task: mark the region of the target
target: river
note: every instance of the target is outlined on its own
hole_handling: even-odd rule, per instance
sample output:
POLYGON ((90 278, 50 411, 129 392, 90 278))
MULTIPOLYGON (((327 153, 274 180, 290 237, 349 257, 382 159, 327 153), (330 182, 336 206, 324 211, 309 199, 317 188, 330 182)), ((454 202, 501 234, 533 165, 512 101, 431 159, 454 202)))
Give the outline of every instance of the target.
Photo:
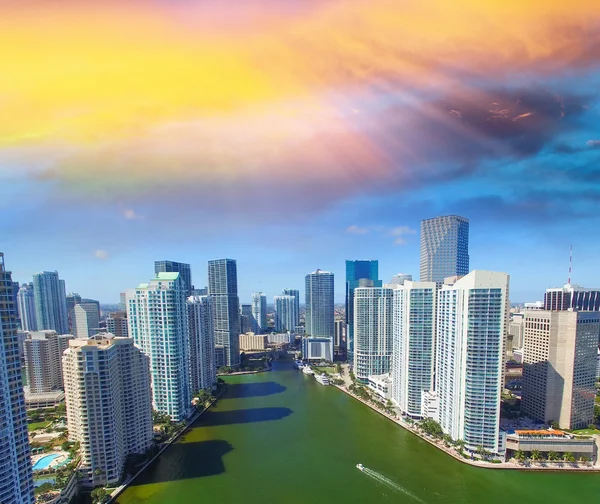
POLYGON ((275 362, 272 371, 259 374, 228 377, 229 389, 216 406, 207 411, 180 440, 171 447, 128 488, 117 499, 118 504, 183 504, 215 501, 246 504, 323 502, 332 503, 434 503, 438 502, 504 504, 512 502, 544 503, 596 502, 600 497, 600 474, 549 473, 482 469, 462 464, 333 387, 320 386, 314 379, 294 369, 291 362, 275 362), (359 462, 369 469, 365 474, 355 468, 359 462))

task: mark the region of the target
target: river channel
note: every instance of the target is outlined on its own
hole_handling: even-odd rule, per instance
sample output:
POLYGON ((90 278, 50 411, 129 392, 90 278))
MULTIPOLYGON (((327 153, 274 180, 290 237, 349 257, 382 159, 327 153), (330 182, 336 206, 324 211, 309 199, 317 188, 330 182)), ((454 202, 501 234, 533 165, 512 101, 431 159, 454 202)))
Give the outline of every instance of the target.
POLYGON ((207 411, 180 440, 171 447, 128 488, 117 499, 118 504, 178 504, 220 502, 252 504, 325 502, 330 503, 428 503, 447 502, 471 504, 542 503, 573 503, 596 502, 600 499, 600 474, 530 473, 522 471, 481 469, 462 464, 333 387, 323 386, 292 367, 291 362, 275 362, 272 371, 259 374, 228 377, 229 389, 216 406, 207 411), (369 469, 362 473, 355 467, 360 462, 369 469))

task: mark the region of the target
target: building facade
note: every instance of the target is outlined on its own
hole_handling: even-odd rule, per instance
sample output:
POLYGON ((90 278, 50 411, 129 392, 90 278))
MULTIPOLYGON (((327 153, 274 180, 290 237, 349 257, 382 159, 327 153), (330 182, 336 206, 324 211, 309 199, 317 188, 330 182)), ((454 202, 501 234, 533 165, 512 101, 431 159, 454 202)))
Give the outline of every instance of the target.
POLYGON ((187 418, 191 412, 191 397, 189 373, 189 331, 185 287, 178 273, 161 273, 146 284, 140 284, 137 288, 127 292, 128 314, 128 328, 129 334, 150 360, 153 406, 158 411, 169 415, 173 421, 178 422, 187 418))
POLYGON ((69 333, 69 327, 67 311, 65 286, 64 281, 60 279, 57 271, 52 272, 43 272, 34 274, 33 280, 37 325, 38 330, 54 330, 60 334, 65 334, 69 333))
POLYGON ((66 296, 66 303, 68 320, 69 328, 69 334, 75 334, 75 316, 74 307, 78 304, 82 302, 82 299, 80 295, 76 293, 68 293, 66 296))
POLYGON ((267 327, 267 304, 266 295, 261 292, 257 292, 252 294, 252 312, 253 332, 256 334, 261 334, 266 331, 267 327))
POLYGON ((412 281, 413 279, 411 274, 399 273, 391 278, 390 284, 395 285, 404 285, 405 280, 406 281, 412 281))
POLYGON ((240 321, 240 314, 237 279, 237 268, 236 261, 231 259, 210 260, 208 264, 209 293, 213 298, 214 316, 215 342, 217 346, 221 347, 217 353, 217 367, 224 366, 238 366, 240 362, 239 347, 240 321))
POLYGON ((107 332, 113 334, 117 337, 128 337, 127 311, 119 311, 117 312, 109 313, 106 318, 106 328, 107 332))
POLYGON ((500 407, 504 362, 504 343, 508 314, 508 275, 504 273, 475 270, 459 280, 453 286, 445 285, 438 291, 436 336, 437 340, 436 389, 439 400, 439 421, 444 432, 456 440, 464 440, 466 449, 475 454, 481 446, 488 452, 501 456, 505 449, 499 429, 500 407))
POLYGON ((73 326, 74 332, 77 338, 87 339, 99 332, 100 318, 100 314, 98 306, 96 303, 88 303, 82 302, 79 304, 75 305, 73 310, 75 319, 73 326))
POLYGON ((304 360, 311 361, 324 361, 333 362, 333 338, 321 337, 304 337, 302 340, 302 356, 304 360))
POLYGON ((314 272, 305 276, 305 294, 306 298, 305 329, 306 334, 315 337, 334 338, 334 275, 332 273, 318 269, 314 272))
POLYGON ((274 296, 275 331, 280 332, 294 332, 298 318, 297 308, 298 304, 297 297, 289 295, 274 296))
POLYGON ((261 335, 250 332, 244 334, 240 334, 240 349, 243 351, 257 351, 266 350, 268 342, 268 335, 261 335))
POLYGON ((466 218, 452 215, 429 219, 421 221, 420 242, 420 281, 429 282, 436 282, 439 288, 443 283, 445 278, 455 276, 463 276, 469 273, 469 222, 466 218))
POLYGON ((191 268, 190 264, 166 260, 161 261, 155 261, 154 265, 155 267, 155 274, 162 272, 168 272, 172 273, 175 272, 179 273, 183 283, 186 297, 191 296, 193 287, 192 280, 191 268))
POLYGON ((334 348, 336 352, 340 352, 345 348, 346 340, 346 335, 347 329, 346 324, 344 320, 336 320, 334 324, 334 348))
POLYGON ((33 283, 28 283, 22 285, 19 289, 17 297, 18 312, 22 331, 37 331, 37 323, 33 283))
POLYGON ((283 291, 282 295, 287 296, 293 296, 295 299, 295 305, 294 309, 296 314, 296 319, 295 319, 293 327, 299 326, 300 322, 300 291, 295 289, 285 288, 283 291))
POLYGON ((212 389, 217 382, 216 371, 215 342, 213 305, 211 296, 190 296, 188 301, 190 363, 190 389, 192 394, 204 389, 212 389))
POLYGON ((553 288, 547 289, 544 298, 544 310, 553 311, 571 310, 578 311, 600 311, 600 290, 596 289, 589 289, 576 285, 566 284, 560 288, 553 288))
POLYGON ((4 254, 0 252, 0 461, 0 503, 34 504, 34 490, 25 405, 22 384, 21 368, 17 334, 19 327, 17 306, 14 301, 12 275, 5 267, 4 254))
POLYGON ((69 340, 73 339, 73 335, 59 335, 54 331, 46 331, 34 332, 30 333, 28 338, 24 340, 23 344, 24 348, 25 368, 29 390, 31 394, 50 392, 54 390, 63 388, 62 367, 62 356, 64 351, 68 348, 69 340))
POLYGON ((252 332, 253 327, 252 304, 241 304, 240 309, 240 333, 252 332))

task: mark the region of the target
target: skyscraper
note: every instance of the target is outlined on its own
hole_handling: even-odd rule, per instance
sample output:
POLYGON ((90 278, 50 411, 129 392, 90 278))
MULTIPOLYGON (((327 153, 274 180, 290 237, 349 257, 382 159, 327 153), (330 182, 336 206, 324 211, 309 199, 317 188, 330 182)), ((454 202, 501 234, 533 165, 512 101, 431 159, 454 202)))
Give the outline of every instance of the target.
POLYGON ((14 301, 12 275, 5 269, 4 254, 0 252, 0 461, 0 503, 34 504, 34 491, 24 396, 23 392, 18 342, 18 320, 17 307, 14 301))
POLYGON ((343 348, 345 344, 346 338, 346 325, 345 321, 341 320, 336 320, 334 324, 334 329, 335 333, 334 340, 334 348, 336 352, 340 352, 343 348))
POLYGON ((96 334, 99 330, 100 312, 99 314, 98 304, 83 302, 74 306, 74 318, 73 331, 77 338, 82 338, 86 339, 96 334))
POLYGON ((481 447, 494 454, 502 455, 503 445, 499 439, 500 405, 504 358, 504 341, 507 322, 509 276, 504 273, 476 270, 458 280, 454 285, 444 285, 438 292, 436 379, 436 388, 439 398, 439 418, 443 431, 454 439, 464 439, 466 449, 474 453, 481 447))
POLYGON ((600 289, 589 289, 576 285, 566 284, 560 288, 553 288, 547 289, 544 298, 544 310, 567 310, 571 309, 577 311, 600 311, 600 289))
POLYGON ((260 334, 264 332, 267 328, 267 306, 266 295, 261 292, 257 292, 252 294, 252 305, 253 327, 253 332, 256 334, 260 334))
POLYGON ((403 285, 398 285, 394 290, 393 350, 392 363, 392 399, 404 414, 414 418, 422 418, 424 414, 421 410, 423 392, 433 390, 434 382, 435 346, 436 288, 435 282, 414 282, 405 280, 403 285))
POLYGON ((296 314, 296 318, 294 324, 294 328, 299 325, 300 321, 300 291, 295 289, 285 288, 282 294, 285 296, 293 296, 295 299, 295 308, 294 310, 296 314))
POLYGON ((153 405, 156 410, 169 415, 176 422, 186 419, 191 412, 191 394, 189 388, 189 334, 185 287, 178 273, 159 272, 148 284, 141 284, 135 289, 127 291, 128 315, 128 332, 135 342, 150 359, 150 367, 152 383, 153 405))
POLYGON ((436 282, 439 288, 446 277, 467 275, 469 271, 469 220, 459 216, 443 216, 421 221, 420 252, 420 281, 436 282))
POLYGON ((253 326, 252 305, 250 304, 242 304, 240 310, 240 333, 253 332, 253 326))
POLYGON ((19 290, 17 296, 18 311, 22 330, 27 331, 37 331, 37 323, 34 292, 33 283, 22 284, 19 290))
POLYGON ((34 274, 33 281, 36 310, 37 325, 39 330, 54 330, 61 334, 65 334, 69 332, 65 287, 64 281, 59 279, 58 272, 43 272, 34 274))
POLYGON ((191 268, 190 264, 176 262, 174 261, 162 260, 164 261, 155 261, 155 274, 162 272, 179 272, 183 283, 187 298, 192 294, 193 287, 192 282, 191 268))
POLYGON ((286 331, 295 332, 296 322, 298 318, 296 308, 297 310, 297 298, 294 296, 288 295, 274 296, 275 326, 275 330, 278 332, 288 332, 286 331))
POLYGON ((230 366, 237 366, 240 362, 239 348, 240 318, 237 279, 237 270, 236 261, 231 259, 210 260, 208 264, 209 294, 213 297, 215 324, 215 343, 224 349, 217 353, 217 367, 225 365, 230 366))
POLYGON ((193 296, 188 298, 189 334, 190 362, 190 387, 192 395, 202 389, 211 389, 216 382, 215 344, 214 329, 213 299, 209 296, 193 296))
POLYGON ((107 332, 113 334, 117 337, 128 337, 129 333, 128 332, 127 315, 127 311, 116 311, 118 312, 109 313, 106 318, 106 328, 107 332))
POLYGON ((365 383, 370 375, 380 375, 389 373, 391 368, 392 345, 393 339, 393 290, 389 288, 377 287, 356 287, 353 292, 354 302, 354 321, 355 339, 353 369, 357 379, 365 383))
POLYGON ((315 337, 326 337, 334 339, 334 277, 333 273, 318 269, 312 273, 306 275, 305 279, 306 313, 305 317, 306 323, 306 334, 315 337))
POLYGON ((152 444, 153 435, 149 364, 149 358, 135 345, 132 338, 115 338, 110 334, 104 333, 89 339, 72 339, 63 357, 63 364, 69 440, 80 443, 81 463, 78 469, 82 475, 84 483, 94 485, 113 485, 120 481, 128 454, 143 454, 152 444))
POLYGON ((73 335, 58 335, 55 331, 49 330, 30 333, 29 338, 25 339, 23 343, 24 348, 25 366, 28 386, 31 393, 44 393, 63 388, 62 361, 62 354, 68 348, 69 340, 73 339, 73 335))
POLYGON ((524 323, 523 384, 522 410, 529 417, 535 420, 547 423, 555 421, 564 429, 578 429, 586 427, 593 422, 596 372, 596 362, 600 329, 600 312, 548 311, 537 310, 525 312, 524 323))
POLYGON ((345 310, 346 333, 347 349, 347 360, 352 363, 354 350, 354 289, 360 286, 365 287, 382 287, 382 283, 378 275, 378 260, 346 260, 346 287, 345 310))
POLYGON ((404 285, 405 280, 406 281, 412 281, 413 279, 411 274, 399 273, 398 273, 391 278, 390 284, 395 285, 404 285))
POLYGON ((76 321, 74 309, 75 305, 79 304, 83 301, 80 295, 76 293, 70 293, 66 295, 66 303, 68 319, 69 329, 69 334, 75 334, 75 325, 76 321))

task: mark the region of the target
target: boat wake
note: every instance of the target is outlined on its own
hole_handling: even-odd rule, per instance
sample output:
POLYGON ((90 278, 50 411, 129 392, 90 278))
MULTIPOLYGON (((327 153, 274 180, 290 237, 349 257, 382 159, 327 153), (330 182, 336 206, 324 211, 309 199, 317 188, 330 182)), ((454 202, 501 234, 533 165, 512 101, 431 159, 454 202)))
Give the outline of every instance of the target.
POLYGON ((383 484, 392 489, 405 494, 406 495, 421 503, 425 504, 425 501, 419 498, 411 492, 383 475, 371 469, 364 467, 362 470, 363 473, 382 484, 383 484))

